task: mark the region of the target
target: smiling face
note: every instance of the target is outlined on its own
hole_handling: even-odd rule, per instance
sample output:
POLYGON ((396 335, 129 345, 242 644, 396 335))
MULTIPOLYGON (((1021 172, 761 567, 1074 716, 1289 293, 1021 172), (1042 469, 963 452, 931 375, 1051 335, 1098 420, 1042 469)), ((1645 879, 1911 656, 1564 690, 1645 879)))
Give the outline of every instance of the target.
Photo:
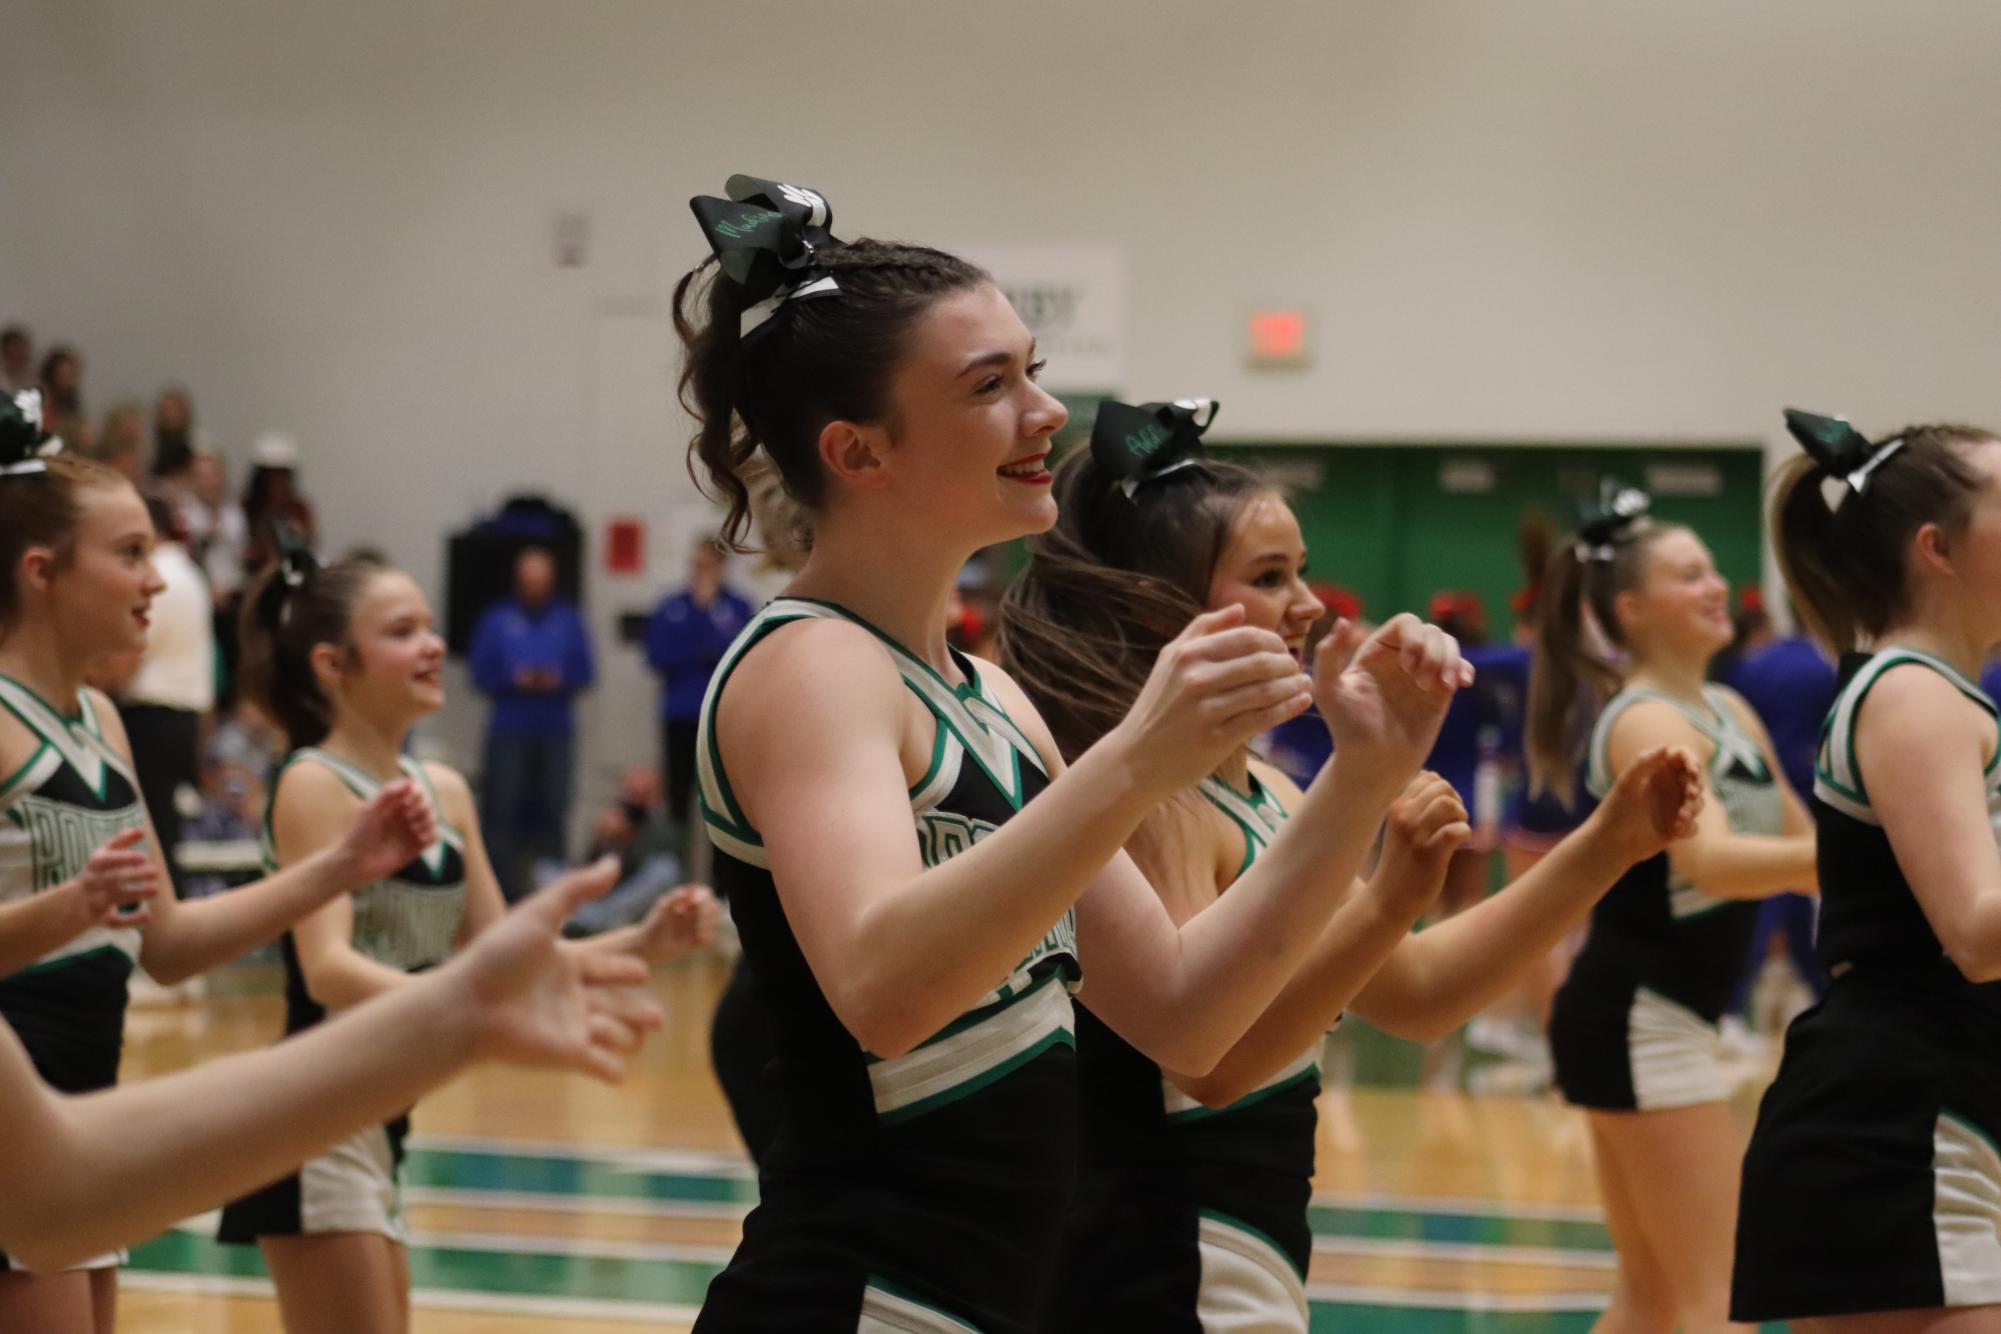
POLYGON ((1648 542, 1643 576, 1638 586, 1618 596, 1617 606, 1624 637, 1638 657, 1665 652, 1680 658, 1706 659, 1730 643, 1734 631, 1729 608, 1729 585, 1717 570, 1709 550, 1693 532, 1675 526, 1662 531, 1648 542))
POLYGON ((383 569, 369 579, 351 607, 345 645, 316 645, 312 659, 323 689, 339 716, 355 715, 384 730, 401 729, 439 710, 444 704, 441 677, 446 645, 435 629, 428 603, 415 581, 399 570, 383 569))
POLYGON ((64 660, 86 663, 108 656, 137 653, 145 648, 150 602, 165 587, 151 560, 155 538, 154 527, 145 505, 131 487, 120 483, 84 486, 77 491, 77 521, 66 552, 60 555, 48 548, 32 548, 24 558, 24 570, 44 605, 64 660))
POLYGON ((1297 519, 1285 500, 1269 491, 1247 502, 1213 571, 1204 610, 1212 611, 1235 605, 1245 608, 1247 624, 1278 633, 1297 659, 1303 660, 1309 632, 1325 609, 1306 583, 1307 552, 1297 519))
POLYGON ((1050 528, 1056 517, 1047 464, 1051 437, 1068 420, 1067 408, 1035 383, 1041 368, 1031 335, 997 286, 985 282, 940 298, 918 323, 893 382, 885 477, 892 492, 941 530, 966 539, 973 548, 1050 528))

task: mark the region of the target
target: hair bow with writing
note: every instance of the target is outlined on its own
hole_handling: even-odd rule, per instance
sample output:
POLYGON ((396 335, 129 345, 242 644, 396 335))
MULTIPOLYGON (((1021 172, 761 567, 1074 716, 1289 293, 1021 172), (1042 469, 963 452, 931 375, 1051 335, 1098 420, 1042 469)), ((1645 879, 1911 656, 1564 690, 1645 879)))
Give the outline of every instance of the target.
POLYGON ((1199 466, 1205 452, 1200 439, 1214 419, 1219 406, 1215 399, 1186 399, 1168 403, 1128 404, 1108 399, 1099 405, 1090 445, 1094 462, 1110 476, 1130 501, 1145 484, 1183 469, 1199 466))
POLYGON ((819 252, 840 242, 831 235, 831 210, 824 196, 809 189, 739 174, 731 176, 726 184, 727 199, 705 196, 691 198, 690 205, 726 277, 739 288, 745 300, 738 335, 746 338, 767 323, 787 302, 839 294, 838 284, 820 263, 819 252))

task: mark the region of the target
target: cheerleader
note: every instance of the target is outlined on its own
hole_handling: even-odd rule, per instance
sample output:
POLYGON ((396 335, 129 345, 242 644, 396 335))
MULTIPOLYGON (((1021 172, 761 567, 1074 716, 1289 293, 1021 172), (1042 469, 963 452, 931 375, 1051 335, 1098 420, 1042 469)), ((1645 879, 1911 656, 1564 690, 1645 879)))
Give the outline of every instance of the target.
MULTIPOLYGON (((274 779, 264 833, 267 862, 276 870, 320 854, 351 813, 396 781, 415 785, 435 814, 436 837, 400 866, 386 870, 353 897, 329 903, 299 922, 283 939, 287 1037, 312 1029, 333 1012, 398 989, 501 921, 507 910, 483 845, 468 784, 447 765, 418 762, 406 753, 411 728, 441 707, 444 647, 421 591, 406 573, 357 557, 321 569, 288 529, 279 528, 283 562, 248 597, 242 641, 245 695, 282 724, 292 749, 274 779)), ((218 1235, 227 1243, 260 1245, 288 1334, 360 1330, 393 1334, 408 1327, 407 1231, 399 1198, 408 1114, 368 1128, 225 1209, 218 1235)), ((596 938, 588 949, 629 951, 650 959, 670 958, 705 940, 716 908, 707 891, 688 886, 664 898, 642 924, 596 938)))
POLYGON ((1352 721, 1351 747, 1323 776, 1325 791, 1220 909, 1179 929, 1121 847, 1152 806, 1198 781, 1250 737, 1306 708, 1315 688, 1279 638, 1231 609, 1200 618, 1167 644, 1123 724, 1070 765, 1009 673, 947 647, 945 614, 958 570, 978 548, 1047 528, 1056 518, 1046 461, 1066 410, 1035 383, 1041 365, 1027 329, 983 270, 934 248, 832 237, 827 201, 812 190, 736 176, 726 198, 693 201, 716 258, 677 287, 676 325, 688 349, 681 393, 698 425, 690 462, 730 504, 724 535, 734 540, 745 520, 744 468, 767 456, 813 523, 811 554, 787 591, 747 626, 712 678, 698 742, 700 804, 716 850, 714 877, 740 928, 751 989, 774 1038, 779 1124, 760 1165, 760 1199, 728 1268, 712 1283, 697 1330, 1028 1331, 1075 1181, 1074 988, 1126 1041, 1179 1069, 1210 1070, 1277 993, 1338 901, 1388 805, 1412 774, 1464 669, 1450 639, 1402 617, 1363 645, 1344 633, 1354 666, 1322 675, 1321 698, 1352 721))
POLYGON ((1567 796, 1582 751, 1592 793, 1603 796, 1651 747, 1683 746, 1704 762, 1714 796, 1690 838, 1632 868, 1593 910, 1588 935, 1553 1003, 1549 1032, 1555 1079, 1568 1101, 1588 1113, 1601 1196, 1619 1262, 1613 1300, 1597 1327, 1603 1330, 1713 1330, 1727 1327, 1728 1249, 1733 1217, 1732 1172, 1741 1143, 1727 1104, 1731 1089, 1721 1063, 1719 1022, 1741 968, 1761 897, 1813 884, 1811 823, 1785 781, 1761 723, 1735 692, 1705 683, 1710 661, 1732 638, 1727 587, 1701 540, 1685 527, 1652 521, 1644 494, 1608 484, 1595 513, 1568 546, 1555 552, 1544 580, 1526 734, 1533 781, 1567 796))
MULTIPOLYGON (((0 400, 0 1008, 44 1082, 65 1093, 87 1093, 116 1083, 129 975, 135 963, 169 986, 263 944, 297 921, 407 860, 433 836, 430 811, 412 783, 392 783, 332 827, 318 854, 255 886, 184 904, 155 891, 165 872, 138 794, 129 744, 114 706, 84 679, 94 665, 144 650, 149 601, 162 586, 150 560, 155 527, 132 484, 108 469, 66 453, 41 430, 38 396, 33 391, 0 400)), ((11 1256, 0 1274, 0 1328, 60 1331, 109 1330, 115 1313, 117 1255, 103 1255, 58 1274, 27 1274, 11 1256)))
MULTIPOLYGON (((1436 896, 1469 829, 1465 807, 1448 780, 1428 773, 1413 782, 1390 815, 1381 866, 1368 882, 1354 885, 1304 962, 1264 1014, 1211 1072, 1182 1072, 1148 1059, 1084 1006, 1078 1011, 1084 1165, 1042 1327, 1054 1331, 1304 1331, 1321 1037, 1347 1007, 1393 1033, 1426 1040, 1447 1034, 1508 986, 1628 867, 1686 826, 1700 797, 1695 769, 1685 756, 1663 750, 1635 768, 1596 817, 1521 883, 1414 937, 1406 933, 1436 896)), ((1031 540, 1029 563, 1003 602, 1003 663, 1027 690, 1066 755, 1082 754, 1118 725, 1162 642, 1189 619, 1233 608, 1301 654, 1322 606, 1305 580, 1306 550, 1290 506, 1250 472, 1206 456, 1199 441, 1214 404, 1101 404, 1090 446, 1056 469, 1057 528, 1031 540)), ((1129 848, 1174 921, 1187 923, 1221 910, 1257 876, 1285 873, 1268 863, 1279 842, 1324 804, 1324 789, 1300 790, 1274 766, 1241 748, 1145 818, 1129 848)), ((1343 700, 1324 708, 1339 764, 1354 759, 1343 700)))
POLYGON ((1952 1334, 2001 1328, 2001 994, 2001 862, 1993 832, 2001 801, 2001 754, 1995 701, 1975 683, 2001 629, 2001 438, 1976 426, 1919 425, 1873 443, 1842 420, 1788 411, 1788 426, 1807 451, 1780 470, 1772 509, 1779 559, 1796 607, 1817 639, 1843 657, 1840 689, 1821 735, 1812 793, 1822 904, 1817 950, 1833 979, 1823 1001, 1791 1024, 1743 1166, 1731 1311, 1740 1321, 1786 1320, 1794 1330, 1952 1334))

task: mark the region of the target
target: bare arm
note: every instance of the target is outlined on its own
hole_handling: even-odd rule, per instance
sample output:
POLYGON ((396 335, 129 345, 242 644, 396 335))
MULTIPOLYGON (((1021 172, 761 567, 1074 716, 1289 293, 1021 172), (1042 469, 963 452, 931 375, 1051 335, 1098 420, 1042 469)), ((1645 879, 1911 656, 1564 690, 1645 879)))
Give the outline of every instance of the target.
POLYGON ((1168 1076, 1187 1094, 1210 1107, 1225 1107, 1261 1086, 1319 1040, 1392 953, 1439 892, 1451 854, 1470 834, 1465 810, 1448 783, 1429 773, 1419 775, 1394 805, 1386 823, 1384 860, 1368 884, 1356 884, 1322 930, 1311 954, 1262 1015, 1206 1076, 1193 1077, 1170 1072, 1168 1076))
POLYGON ((136 828, 120 832, 91 854, 82 873, 69 881, 15 903, 0 906, 0 976, 7 976, 26 968, 95 926, 125 928, 141 926, 151 919, 147 902, 156 896, 160 877, 153 857, 144 845, 145 830, 136 828))
POLYGON ((1993 719, 1937 673, 1922 667, 1897 665, 1885 671, 1865 700, 1855 732, 1856 757, 1872 808, 1881 821, 1901 869, 1947 955, 1970 981, 2001 981, 2001 859, 1988 818, 1985 769, 1995 738, 1993 719))
MULTIPOLYGON (((350 898, 342 894, 307 914, 293 926, 293 940, 308 993, 321 1005, 333 1010, 349 1009, 376 995, 408 984, 412 975, 364 956, 352 947, 353 909, 350 898)), ((340 842, 360 801, 332 772, 317 764, 300 763, 287 768, 274 795, 273 832, 280 866, 289 866, 323 853, 340 842)), ((467 888, 460 942, 470 939, 463 923, 497 920, 504 909, 489 869, 483 882, 475 875, 476 829, 462 820, 463 811, 455 809, 448 789, 441 786, 438 794, 458 828, 466 831, 467 888)), ((482 853, 478 868, 486 869, 482 853)))
POLYGON ((555 946, 562 918, 610 884, 610 873, 576 874, 539 895, 469 954, 391 994, 274 1047, 81 1097, 64 1097, 40 1083, 14 1035, 0 1026, 0 1137, 13 1149, 0 1157, 0 1247, 43 1271, 137 1240, 281 1175, 346 1135, 398 1112, 475 1060, 494 1059, 541 1067, 573 1069, 615 1082, 643 1030, 659 1025, 659 1010, 626 989, 644 979, 636 960, 584 958, 555 946))
MULTIPOLYGON (((407 862, 429 843, 434 823, 428 802, 407 779, 388 785, 360 811, 338 842, 263 880, 185 904, 166 894, 153 901, 153 920, 144 931, 139 962, 155 980, 170 985, 236 957, 279 936, 308 913, 407 862)), ((100 696, 93 704, 109 741, 130 763, 130 745, 114 707, 100 696)), ((157 849, 159 840, 148 819, 149 842, 157 849)))
POLYGON ((1307 686, 1275 635, 1238 626, 1242 613, 1202 617, 1169 648, 1126 721, 998 829, 938 866, 923 867, 912 832, 908 786, 928 766, 932 720, 906 691, 880 645, 858 627, 823 620, 785 628, 746 654, 720 704, 718 724, 726 771, 763 848, 793 931, 834 1012, 865 1049, 885 1058, 906 1052, 977 1002, 1036 946, 1163 795, 1191 783, 1252 734, 1301 711, 1307 686))
POLYGON ((1650 751, 1627 769, 1595 812, 1533 867, 1501 891, 1464 912, 1404 940, 1356 998, 1352 1008, 1361 1017, 1396 1036, 1428 1042, 1452 1031, 1510 989, 1574 928, 1629 867, 1693 831, 1702 802, 1702 773, 1693 756, 1681 750, 1650 751))
MULTIPOLYGON (((1817 883, 1814 839, 1811 834, 1762 835, 1733 832, 1721 803, 1710 803, 1699 816, 1694 834, 1668 850, 1672 872, 1715 899, 1756 899, 1791 890, 1810 889, 1817 883)), ((1646 751, 1663 747, 1681 747, 1707 763, 1715 746, 1670 704, 1648 700, 1629 707, 1613 724, 1608 754, 1615 774, 1621 774, 1646 751)))
POLYGON ((1341 626, 1321 643, 1317 691, 1338 740, 1335 758, 1314 781, 1272 844, 1221 900, 1177 928, 1131 858, 1121 857, 1078 905, 1078 935, 1086 973, 1080 997, 1121 1036, 1163 1066, 1193 1076, 1208 1075, 1273 1002, 1312 950, 1332 912, 1351 888, 1386 808, 1429 750, 1451 695, 1468 673, 1451 638, 1406 616, 1392 619, 1341 668, 1356 636, 1341 626))

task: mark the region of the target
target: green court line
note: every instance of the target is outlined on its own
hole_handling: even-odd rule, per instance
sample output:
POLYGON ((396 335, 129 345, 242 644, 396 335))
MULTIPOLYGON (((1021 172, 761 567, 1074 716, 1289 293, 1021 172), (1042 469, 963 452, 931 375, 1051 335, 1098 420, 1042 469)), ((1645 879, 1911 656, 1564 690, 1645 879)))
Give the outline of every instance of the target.
MULTIPOLYGON (((756 1201, 756 1185, 750 1178, 623 1168, 601 1157, 579 1158, 552 1154, 413 1148, 405 1161, 405 1181, 410 1187, 669 1203, 750 1205, 756 1201)), ((1578 1220, 1517 1218, 1443 1208, 1423 1209, 1315 1204, 1308 1213, 1314 1235, 1475 1245, 1502 1245, 1606 1252, 1612 1247, 1602 1224, 1578 1220)))
POLYGON ((753 1204, 756 1199, 756 1182, 751 1178, 628 1169, 603 1160, 536 1154, 472 1152, 461 1150, 412 1149, 404 1163, 406 1186, 460 1190, 510 1192, 634 1200, 753 1204))
MULTIPOLYGON (((703 1261, 635 1260, 606 1256, 508 1252, 414 1246, 409 1253, 413 1288, 472 1291, 653 1304, 699 1305, 720 1265, 703 1261)), ((144 1271, 249 1278, 266 1277, 260 1253, 252 1246, 226 1246, 206 1236, 176 1230, 133 1250, 130 1267, 144 1271)))
POLYGON ((1417 1210, 1349 1207, 1317 1204, 1309 1207, 1309 1223, 1314 1236, 1478 1245, 1503 1245, 1600 1252, 1611 1251, 1610 1239, 1602 1224, 1567 1220, 1514 1218, 1441 1210, 1417 1210))
MULTIPOLYGON (((474 1248, 417 1246, 410 1253, 413 1286, 420 1292, 460 1292, 632 1305, 635 1315, 664 1306, 697 1307, 719 1265, 702 1261, 636 1260, 613 1256, 482 1251, 474 1248)), ((1313 1332, 1368 1330, 1394 1334, 1582 1334, 1596 1317, 1589 1311, 1530 1312, 1465 1309, 1482 1301, 1480 1294, 1411 1292, 1399 1303, 1315 1300, 1310 1306, 1313 1332)), ((265 1279, 261 1256, 254 1248, 224 1246, 205 1236, 177 1230, 134 1250, 130 1266, 143 1273, 217 1278, 218 1286, 265 1279)))

